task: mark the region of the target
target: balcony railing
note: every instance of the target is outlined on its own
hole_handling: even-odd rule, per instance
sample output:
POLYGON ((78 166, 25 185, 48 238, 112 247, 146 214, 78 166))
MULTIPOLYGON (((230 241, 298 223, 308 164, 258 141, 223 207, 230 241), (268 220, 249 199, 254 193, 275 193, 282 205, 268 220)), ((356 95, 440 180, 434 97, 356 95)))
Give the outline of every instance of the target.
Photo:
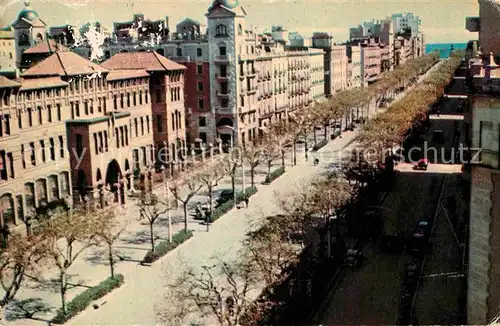
POLYGON ((217 55, 216 57, 215 55, 214 61, 217 63, 229 63, 231 60, 231 56, 229 55, 217 55))
POLYGON ((224 98, 228 98, 230 94, 227 92, 225 92, 217 91, 217 96, 220 97, 224 98))
POLYGON ((223 80, 225 81, 229 79, 229 75, 227 74, 221 75, 223 74, 216 74, 216 78, 219 80, 223 80))

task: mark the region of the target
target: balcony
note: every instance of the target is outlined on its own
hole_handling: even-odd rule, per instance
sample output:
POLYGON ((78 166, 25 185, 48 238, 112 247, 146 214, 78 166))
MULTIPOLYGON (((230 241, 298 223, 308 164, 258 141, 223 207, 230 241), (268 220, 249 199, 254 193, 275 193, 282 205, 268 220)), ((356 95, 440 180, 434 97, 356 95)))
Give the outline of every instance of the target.
POLYGON ((252 94, 257 92, 258 88, 257 86, 251 86, 248 90, 248 94, 252 94))
POLYGON ((227 92, 225 92, 217 91, 217 96, 220 98, 229 98, 230 94, 227 92))
POLYGON ((220 74, 216 74, 216 77, 218 81, 228 81, 229 77, 228 74, 223 74, 225 75, 220 74))
POLYGON ((214 62, 217 64, 226 64, 230 63, 231 59, 231 56, 229 55, 217 55, 216 57, 215 55, 214 62))

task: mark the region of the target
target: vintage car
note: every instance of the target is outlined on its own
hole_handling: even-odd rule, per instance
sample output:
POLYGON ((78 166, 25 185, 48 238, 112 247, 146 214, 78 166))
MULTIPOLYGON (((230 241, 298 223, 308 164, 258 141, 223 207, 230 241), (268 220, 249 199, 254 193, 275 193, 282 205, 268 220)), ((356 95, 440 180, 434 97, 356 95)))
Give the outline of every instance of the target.
POLYGON ((421 159, 415 164, 413 168, 416 170, 427 170, 429 164, 429 160, 424 158, 422 159, 421 159))

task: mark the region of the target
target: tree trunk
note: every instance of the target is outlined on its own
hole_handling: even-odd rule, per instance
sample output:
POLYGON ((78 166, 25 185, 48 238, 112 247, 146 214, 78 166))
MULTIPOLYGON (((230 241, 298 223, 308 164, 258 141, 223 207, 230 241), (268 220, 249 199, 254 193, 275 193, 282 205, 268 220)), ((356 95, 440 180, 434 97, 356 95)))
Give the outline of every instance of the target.
POLYGON ((296 166, 297 164, 296 153, 297 155, 296 146, 296 141, 294 141, 293 146, 293 165, 296 166))
POLYGON ((254 187, 255 186, 254 181, 255 166, 251 165, 250 167, 251 181, 251 187, 254 187))
POLYGON ((271 171, 271 169, 272 161, 268 161, 268 177, 270 177, 271 171))
POLYGON ((114 264, 113 253, 113 249, 112 244, 108 244, 108 252, 109 258, 108 256, 110 267, 111 276, 113 279, 115 275, 114 272, 114 264))
POLYGON ((187 231, 188 229, 188 225, 187 208, 187 202, 183 202, 184 219, 184 231, 188 232, 187 231))
POLYGON ((154 233, 154 229, 153 225, 154 221, 150 221, 150 237, 151 247, 151 251, 154 252, 155 250, 155 246, 154 233))
POLYGON ((1 307, 0 316, 0 325, 6 325, 7 321, 6 317, 6 313, 5 308, 7 304, 3 304, 1 307))
POLYGON ((317 143, 316 130, 316 127, 314 127, 313 131, 314 143, 314 147, 317 143))
POLYGON ((324 139, 326 140, 328 136, 327 134, 328 134, 327 126, 328 125, 324 124, 324 139))
POLYGON ((231 183, 233 194, 234 197, 235 189, 235 173, 232 173, 231 178, 231 183))
POLYGON ((60 285, 61 305, 61 310, 65 316, 67 314, 66 307, 66 299, 67 281, 67 277, 66 272, 67 271, 64 270, 60 271, 60 285))
POLYGON ((284 171, 285 169, 285 150, 283 149, 282 148, 281 153, 282 167, 284 171))
POLYGON ((212 217, 212 196, 213 198, 212 187, 210 186, 208 187, 209 199, 209 218, 206 218, 207 232, 209 232, 210 226, 210 220, 212 217))
POLYGON ((305 137, 305 160, 308 161, 308 148, 307 137, 305 137))

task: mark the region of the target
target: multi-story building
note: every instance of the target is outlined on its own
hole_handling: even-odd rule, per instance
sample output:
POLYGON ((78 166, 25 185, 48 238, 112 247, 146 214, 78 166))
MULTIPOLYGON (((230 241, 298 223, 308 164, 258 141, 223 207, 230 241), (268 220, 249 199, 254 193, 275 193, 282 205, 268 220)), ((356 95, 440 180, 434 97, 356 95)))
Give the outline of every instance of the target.
POLYGON ((333 86, 333 90, 332 94, 338 92, 347 88, 347 71, 348 61, 347 50, 346 45, 334 45, 332 48, 332 72, 333 86))
POLYGON ((164 20, 159 20, 153 21, 144 19, 144 14, 134 14, 133 20, 124 22, 117 22, 113 23, 113 38, 118 43, 139 43, 146 42, 158 43, 158 39, 167 39, 169 34, 169 21, 167 16, 164 20))
POLYGON ((399 13, 391 15, 391 18, 393 22, 394 28, 395 33, 402 33, 405 31, 409 30, 412 36, 416 36, 420 33, 420 29, 419 29, 421 22, 420 18, 412 13, 399 13))
POLYGON ((375 45, 369 44, 361 44, 361 70, 362 84, 366 86, 367 85, 375 81, 380 77, 381 69, 381 51, 380 47, 375 45))
POLYGON ((27 216, 33 216, 34 209, 55 200, 64 199, 71 203, 72 185, 70 175, 71 171, 69 161, 71 153, 68 149, 67 138, 66 122, 70 117, 70 112, 67 108, 68 93, 67 88, 68 83, 55 74, 51 74, 38 78, 27 77, 15 82, 0 76, 0 91, 1 95, 0 112, 2 116, 0 132, 0 221, 2 225, 9 224, 18 225, 25 221, 27 216))
POLYGON ((326 33, 322 32, 314 32, 312 38, 312 47, 315 48, 322 49, 324 53, 323 52, 324 65, 323 63, 324 77, 324 92, 325 96, 330 96, 334 93, 333 76, 333 53, 332 49, 333 45, 332 36, 326 33))
POLYGON ((348 88, 355 87, 360 87, 363 85, 362 70, 361 66, 362 60, 361 53, 362 55, 361 45, 356 45, 348 44, 347 51, 349 60, 349 64, 348 66, 349 70, 348 81, 348 88))
POLYGON ((56 41, 60 44, 67 46, 70 46, 74 45, 76 40, 80 38, 79 32, 76 26, 67 24, 62 26, 51 26, 49 29, 48 34, 50 38, 56 41))
MULTIPOLYGON (((162 160, 174 163, 185 157, 186 141, 186 115, 184 101, 184 81, 185 67, 154 52, 137 52, 133 53, 119 53, 102 63, 102 67, 111 71, 143 73, 145 71, 150 74, 150 80, 147 89, 151 96, 151 101, 150 105, 152 116, 145 116, 140 118, 141 136, 144 126, 152 126, 151 131, 154 136, 154 144, 157 153, 162 153, 162 160)), ((126 101, 128 106, 132 98, 135 104, 136 94, 140 98, 143 90, 132 90, 126 93, 126 101)), ((120 108, 124 108, 125 95, 122 93, 113 95, 113 103, 120 102, 120 108)), ((151 146, 145 146, 143 150, 145 156, 150 157, 147 153, 156 152, 151 146)), ((134 119, 134 130, 138 130, 139 120, 134 119)), ((142 160, 146 163, 153 163, 148 158, 142 160)))
POLYGON ((54 40, 50 39, 47 39, 43 42, 41 42, 30 48, 24 51, 22 55, 21 64, 24 67, 29 68, 33 66, 39 62, 47 58, 57 51, 71 51, 66 47, 58 43, 54 40))
POLYGON ((500 303, 499 281, 500 277, 500 265, 497 257, 500 255, 499 239, 500 233, 500 151, 499 143, 500 135, 500 103, 499 99, 500 89, 500 59, 500 28, 498 24, 500 17, 500 7, 497 0, 479 0, 479 17, 468 17, 466 21, 466 28, 472 32, 479 32, 480 51, 473 50, 471 54, 477 56, 468 62, 469 74, 466 82, 470 86, 468 99, 469 107, 466 121, 469 128, 469 147, 474 148, 480 148, 479 157, 471 163, 471 189, 469 231, 467 287, 467 324, 487 324, 498 315, 500 303))
POLYGON ((18 71, 16 63, 17 54, 15 42, 14 32, 13 27, 10 26, 0 29, 0 75, 12 78, 16 78, 18 75, 18 71))

